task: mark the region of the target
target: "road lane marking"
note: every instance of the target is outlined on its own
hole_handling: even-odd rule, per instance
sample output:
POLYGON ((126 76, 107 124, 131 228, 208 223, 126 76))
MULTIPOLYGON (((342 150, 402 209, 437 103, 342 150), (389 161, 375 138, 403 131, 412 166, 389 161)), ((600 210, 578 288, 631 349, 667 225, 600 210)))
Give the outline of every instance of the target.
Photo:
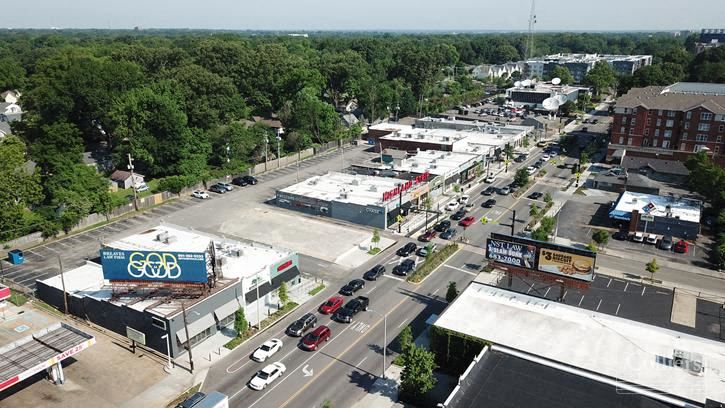
POLYGON ((360 367, 367 358, 367 356, 361 360, 357 365, 356 367, 359 368, 360 368, 360 367))
POLYGON ((457 270, 464 273, 474 276, 477 276, 477 274, 460 268, 445 264, 442 266, 445 266, 452 269, 457 270))
POLYGON ((602 303, 603 298, 602 300, 601 298, 597 306, 596 311, 598 311, 602 303))
POLYGON ((385 277, 391 279, 397 280, 403 282, 405 282, 405 280, 401 278, 395 276, 387 275, 382 275, 385 277))
POLYGON ((432 293, 430 294, 432 295, 436 295, 436 293, 441 289, 439 288, 437 289, 432 293))
MULTIPOLYGON (((325 366, 322 370, 318 371, 320 375, 329 369, 333 365, 338 362, 338 359, 348 352, 353 347, 362 340, 366 336, 361 336, 351 344, 344 350, 335 357, 333 357, 332 361, 325 366)), ((305 385, 301 387, 289 398, 285 402, 280 405, 280 408, 285 407, 309 386, 313 382, 309 381, 305 383, 305 385)), ((388 314, 392 314, 396 310, 408 299, 404 298, 397 304, 392 308, 388 314)), ((383 317, 378 320, 371 328, 371 331, 377 327, 380 323, 384 321, 383 317)), ((247 408, 252 408, 261 398, 251 405, 247 408)), ((275 388, 273 387, 270 391, 271 391, 275 388)))

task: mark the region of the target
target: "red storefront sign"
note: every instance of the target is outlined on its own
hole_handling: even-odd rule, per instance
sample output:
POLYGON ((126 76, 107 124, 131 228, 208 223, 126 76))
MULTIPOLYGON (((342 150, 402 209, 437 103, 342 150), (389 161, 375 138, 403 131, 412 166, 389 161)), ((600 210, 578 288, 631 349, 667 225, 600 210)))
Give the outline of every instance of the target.
POLYGON ((289 260, 285 262, 277 267, 277 271, 280 272, 288 268, 293 264, 292 260, 289 260))
POLYGON ((406 181, 402 185, 390 190, 383 193, 383 203, 401 194, 409 189, 413 186, 426 182, 430 175, 429 171, 415 177, 415 179, 406 181))

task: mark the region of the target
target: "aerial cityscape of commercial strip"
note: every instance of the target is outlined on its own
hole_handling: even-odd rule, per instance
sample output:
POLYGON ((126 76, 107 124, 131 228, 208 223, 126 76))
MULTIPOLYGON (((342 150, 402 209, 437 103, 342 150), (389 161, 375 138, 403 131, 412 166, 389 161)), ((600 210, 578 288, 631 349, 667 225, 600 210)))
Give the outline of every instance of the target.
MULTIPOLYGON (((68 20, 59 27, 28 26, 0 30, 0 238, 0 407, 374 408, 583 407, 725 407, 725 45, 725 28, 696 27, 707 18, 692 10, 690 29, 581 31, 564 26, 572 18, 596 19, 592 11, 558 20, 560 30, 539 29, 556 14, 539 2, 528 0, 519 25, 494 32, 363 30, 208 28, 96 28, 68 20)), ((35 14, 52 13, 36 0, 35 14)))

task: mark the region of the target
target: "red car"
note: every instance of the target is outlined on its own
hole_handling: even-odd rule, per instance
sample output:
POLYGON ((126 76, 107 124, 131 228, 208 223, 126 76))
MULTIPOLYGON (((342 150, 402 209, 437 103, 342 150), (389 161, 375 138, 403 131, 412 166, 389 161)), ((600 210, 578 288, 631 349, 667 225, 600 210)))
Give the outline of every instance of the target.
POLYGON ((688 242, 684 240, 680 240, 673 246, 674 252, 681 253, 687 253, 689 248, 689 244, 688 242))
POLYGON ((344 302, 344 298, 341 296, 333 296, 320 306, 319 311, 323 314, 332 314, 336 312, 342 306, 344 302))
POLYGON ((475 218, 471 216, 470 216, 463 219, 459 222, 459 225, 466 227, 467 227, 475 223, 475 218))
POLYGON ((436 231, 431 229, 423 234, 419 237, 419 241, 425 242, 429 242, 437 235, 436 231))
POLYGON ((313 331, 307 334, 303 339, 301 344, 303 348, 312 351, 316 350, 319 345, 324 341, 328 341, 331 336, 331 330, 326 326, 323 325, 318 327, 313 331))

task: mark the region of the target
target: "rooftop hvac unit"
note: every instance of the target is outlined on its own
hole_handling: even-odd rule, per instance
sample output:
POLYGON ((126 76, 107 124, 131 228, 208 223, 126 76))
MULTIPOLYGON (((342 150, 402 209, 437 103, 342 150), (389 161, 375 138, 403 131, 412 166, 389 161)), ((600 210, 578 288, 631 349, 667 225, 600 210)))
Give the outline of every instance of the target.
POLYGON ((376 186, 375 185, 371 185, 369 189, 370 192, 376 192, 378 191, 376 186))
POLYGON ((443 141, 450 141, 450 137, 446 137, 448 136, 444 137, 443 136, 443 141))
POLYGON ((413 135, 411 134, 406 134, 405 137, 408 138, 412 138, 413 135))
POLYGON ((352 181, 351 179, 350 185, 356 186, 360 184, 360 181, 357 179, 353 179, 352 181))
POLYGON ((437 162, 437 159, 433 159, 429 162, 432 164, 437 162))
POLYGON ((437 165, 433 164, 428 167, 431 169, 436 169, 437 167, 437 165))
POLYGON ((174 243, 178 241, 178 238, 175 236, 167 236, 165 239, 165 243, 169 244, 174 243))
POLYGON ((411 167, 418 167, 418 163, 414 162, 412 164, 411 162, 411 167))
POLYGON ((232 250, 232 254, 236 257, 242 257, 244 255, 244 251, 242 249, 238 248, 233 251, 232 250))
POLYGON ((165 241, 168 237, 168 232, 162 232, 158 234, 157 235, 157 240, 161 242, 165 241))
POLYGON ((418 137, 418 139, 423 139, 426 137, 422 134, 419 134, 418 137))
POLYGON ((314 178, 310 180, 309 180, 308 184, 311 185, 315 185, 317 184, 317 180, 318 179, 314 178))

